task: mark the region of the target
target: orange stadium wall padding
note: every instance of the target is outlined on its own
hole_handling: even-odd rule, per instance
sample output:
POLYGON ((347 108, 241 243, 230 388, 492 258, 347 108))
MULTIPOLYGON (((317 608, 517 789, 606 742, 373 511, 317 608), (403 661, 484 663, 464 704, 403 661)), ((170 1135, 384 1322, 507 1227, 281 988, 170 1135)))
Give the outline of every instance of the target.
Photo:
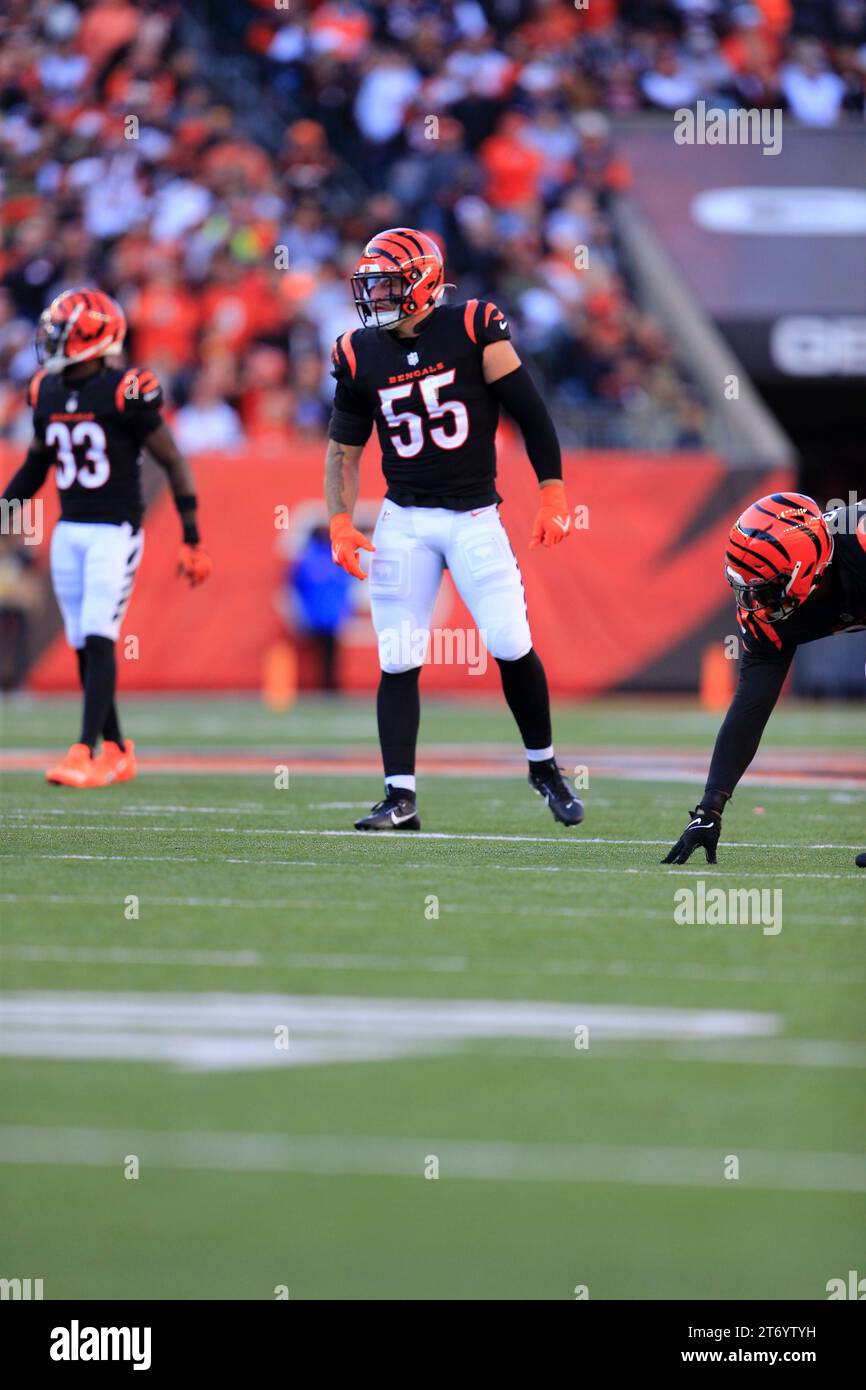
MULTIPOLYGON (((500 430, 498 487, 505 500, 501 512, 523 572, 534 642, 542 656, 554 694, 581 696, 622 689, 696 689, 705 642, 733 630, 735 620, 721 570, 725 537, 732 520, 753 497, 792 484, 789 470, 731 469, 711 454, 566 453, 564 471, 569 503, 588 524, 556 549, 528 551, 528 540, 537 503, 537 482, 515 435, 500 430)), ((269 440, 231 454, 204 454, 194 458, 203 538, 214 559, 213 578, 194 592, 175 576, 179 526, 169 493, 163 489, 147 514, 144 558, 118 649, 121 690, 258 690, 268 650, 293 629, 284 578, 290 555, 311 526, 326 519, 321 499, 323 442, 297 438, 285 444, 269 440)), ((375 641, 366 607, 366 586, 357 585, 358 611, 343 635, 341 682, 349 690, 372 689, 378 678, 375 641)), ((469 648, 473 675, 465 664, 429 663, 422 678, 426 689, 467 692, 499 687, 496 664, 469 648)), ((30 671, 29 687, 37 692, 76 689, 75 660, 60 636, 50 643, 30 671)), ((373 445, 364 454, 357 521, 371 525, 384 489, 373 445)), ((436 630, 469 631, 472 621, 447 576, 433 620, 436 630)), ((51 484, 46 489, 46 535, 39 561, 47 564, 47 538, 58 511, 51 484)), ((10 475, 22 455, 6 446, 0 456, 4 480, 10 475)))

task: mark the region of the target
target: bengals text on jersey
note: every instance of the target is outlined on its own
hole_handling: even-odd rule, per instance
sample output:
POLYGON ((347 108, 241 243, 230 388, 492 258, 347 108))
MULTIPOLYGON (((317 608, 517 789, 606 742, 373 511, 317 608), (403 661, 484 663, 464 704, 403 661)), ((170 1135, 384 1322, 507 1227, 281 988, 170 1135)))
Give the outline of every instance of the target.
POLYGON ((331 358, 337 383, 329 434, 337 443, 365 445, 375 422, 379 438, 388 499, 400 505, 466 510, 501 502, 495 486, 496 469, 495 440, 500 406, 483 377, 482 354, 486 345, 511 338, 507 320, 492 302, 473 299, 463 304, 436 307, 419 325, 418 334, 408 338, 373 326, 346 332, 335 343, 331 358))

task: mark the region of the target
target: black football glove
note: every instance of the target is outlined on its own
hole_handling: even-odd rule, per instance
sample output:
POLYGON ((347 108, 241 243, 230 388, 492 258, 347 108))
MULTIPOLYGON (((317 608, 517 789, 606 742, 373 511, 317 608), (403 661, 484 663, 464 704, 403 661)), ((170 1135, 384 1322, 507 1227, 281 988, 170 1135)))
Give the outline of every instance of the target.
POLYGON ((690 813, 692 819, 678 840, 661 863, 685 864, 697 847, 704 847, 707 863, 716 864, 716 850, 721 830, 721 816, 719 812, 706 810, 699 806, 690 813))

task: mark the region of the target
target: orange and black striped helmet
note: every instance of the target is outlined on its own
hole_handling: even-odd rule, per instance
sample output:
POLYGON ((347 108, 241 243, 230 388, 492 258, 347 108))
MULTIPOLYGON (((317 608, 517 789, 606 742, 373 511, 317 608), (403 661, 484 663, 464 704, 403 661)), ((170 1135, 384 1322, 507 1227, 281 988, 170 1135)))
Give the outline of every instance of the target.
POLYGON ((407 228, 391 228, 379 233, 368 242, 352 276, 353 293, 357 310, 364 326, 389 328, 437 303, 444 290, 444 265, 442 255, 435 241, 425 233, 407 228))
POLYGON ((48 372, 57 373, 72 365, 120 351, 126 335, 126 319, 120 305, 106 293, 95 289, 80 288, 65 291, 56 297, 40 317, 36 334, 36 350, 39 361, 48 372))
POLYGON ((768 622, 776 622, 786 618, 811 595, 833 556, 833 539, 821 510, 813 499, 799 493, 776 493, 759 499, 745 510, 731 529, 727 545, 725 573, 740 608, 768 622))

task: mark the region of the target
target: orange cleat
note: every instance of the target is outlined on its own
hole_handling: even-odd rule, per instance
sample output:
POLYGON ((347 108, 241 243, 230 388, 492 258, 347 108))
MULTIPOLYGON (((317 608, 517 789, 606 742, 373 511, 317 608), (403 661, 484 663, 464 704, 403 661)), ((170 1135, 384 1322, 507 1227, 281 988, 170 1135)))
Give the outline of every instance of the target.
POLYGON ((54 784, 78 788, 87 788, 107 785, 96 760, 92 758, 90 749, 81 742, 72 745, 63 759, 55 766, 46 771, 46 780, 54 784))
POLYGON ((101 750, 95 761, 97 768, 103 773, 105 785, 129 781, 135 778, 137 771, 137 762, 135 756, 135 743, 127 738, 124 750, 115 743, 107 740, 103 742, 101 750))

